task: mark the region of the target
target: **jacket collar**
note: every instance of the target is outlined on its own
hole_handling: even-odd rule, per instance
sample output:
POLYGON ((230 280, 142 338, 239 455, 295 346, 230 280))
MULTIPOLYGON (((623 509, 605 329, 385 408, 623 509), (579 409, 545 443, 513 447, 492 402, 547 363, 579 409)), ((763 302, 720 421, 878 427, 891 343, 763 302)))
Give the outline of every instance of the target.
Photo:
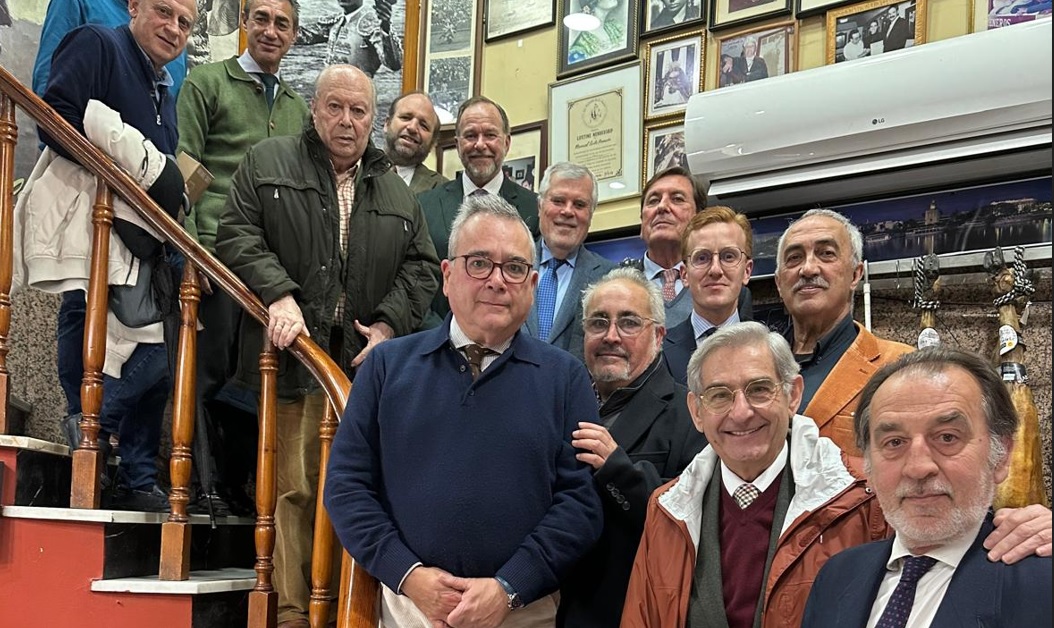
MULTIPOLYGON (((371 140, 367 145, 364 153, 359 162, 361 177, 374 177, 383 175, 391 170, 391 163, 384 152, 374 147, 371 140)), ((330 160, 328 150, 313 125, 313 121, 310 116, 305 124, 303 135, 309 151, 313 159, 327 164, 330 160)))

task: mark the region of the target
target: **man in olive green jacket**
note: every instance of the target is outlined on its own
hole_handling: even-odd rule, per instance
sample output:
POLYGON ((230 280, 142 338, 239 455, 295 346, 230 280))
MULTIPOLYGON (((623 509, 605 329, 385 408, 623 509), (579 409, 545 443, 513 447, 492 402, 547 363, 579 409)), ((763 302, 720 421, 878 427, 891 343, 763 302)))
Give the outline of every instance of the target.
MULTIPOLYGON (((350 375, 377 343, 412 332, 420 323, 439 284, 439 264, 421 209, 411 192, 393 171, 387 157, 368 142, 374 115, 375 92, 369 77, 351 65, 328 66, 319 76, 312 106, 312 123, 300 136, 271 138, 254 146, 237 170, 217 232, 217 255, 268 305, 269 321, 266 333, 275 346, 284 350, 303 332, 325 349, 350 375)), ((278 423, 275 585, 279 595, 278 619, 280 628, 305 626, 311 586, 304 576, 309 569, 319 466, 318 424, 326 399, 305 368, 284 352, 278 356, 278 395, 292 402, 279 404, 278 423)), ((243 316, 237 379, 249 386, 259 387, 258 358, 263 339, 261 326, 243 316)))

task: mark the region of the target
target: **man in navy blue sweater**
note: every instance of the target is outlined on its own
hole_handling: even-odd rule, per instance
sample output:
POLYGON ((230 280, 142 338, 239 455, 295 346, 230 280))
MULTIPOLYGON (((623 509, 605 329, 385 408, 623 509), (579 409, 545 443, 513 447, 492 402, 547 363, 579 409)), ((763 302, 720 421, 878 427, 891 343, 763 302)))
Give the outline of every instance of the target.
POLYGON ((324 494, 326 507, 344 547, 363 567, 383 583, 381 626, 395 627, 470 626, 484 628, 552 625, 557 603, 552 596, 565 572, 588 550, 601 533, 602 513, 588 468, 576 459, 570 436, 579 421, 599 422, 595 397, 585 367, 570 354, 520 331, 531 307, 538 274, 533 268, 534 247, 530 233, 514 207, 495 194, 466 197, 452 225, 449 254, 441 266, 451 312, 442 326, 378 345, 358 370, 349 402, 334 442, 324 494))

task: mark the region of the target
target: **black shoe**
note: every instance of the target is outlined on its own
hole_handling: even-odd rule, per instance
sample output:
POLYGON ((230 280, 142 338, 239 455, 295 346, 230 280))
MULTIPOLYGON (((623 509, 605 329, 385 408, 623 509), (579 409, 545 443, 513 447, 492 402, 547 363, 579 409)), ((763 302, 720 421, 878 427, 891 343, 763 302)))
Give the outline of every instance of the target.
POLYGON ((232 511, 226 501, 218 494, 214 492, 208 494, 199 492, 199 496, 192 503, 188 504, 187 511, 188 514, 209 515, 211 506, 211 513, 213 517, 227 517, 232 515, 232 511))
POLYGON ((110 501, 110 509, 117 510, 164 513, 170 511, 170 507, 167 494, 162 491, 156 485, 148 490, 135 490, 119 485, 115 490, 110 501))
MULTIPOLYGON (((80 448, 82 434, 79 426, 79 422, 82 417, 82 413, 78 413, 69 415, 62 420, 64 430, 69 446, 71 452, 80 448)), ((100 435, 97 442, 98 446, 102 453, 104 461, 108 461, 112 453, 113 448, 108 438, 100 435)))

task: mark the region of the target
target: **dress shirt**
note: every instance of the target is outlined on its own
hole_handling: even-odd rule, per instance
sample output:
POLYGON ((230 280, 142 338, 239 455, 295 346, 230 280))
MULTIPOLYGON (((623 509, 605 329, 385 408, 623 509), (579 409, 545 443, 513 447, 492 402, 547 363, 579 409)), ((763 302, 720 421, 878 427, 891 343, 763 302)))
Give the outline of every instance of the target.
MULTIPOLYGON (((498 174, 484 185, 482 189, 486 190, 489 194, 499 195, 501 186, 504 181, 504 174, 499 170, 498 174)), ((463 186, 463 198, 468 198, 472 193, 481 188, 475 185, 467 175, 463 173, 461 179, 463 186)))
MULTIPOLYGON (((965 554, 970 549, 980 530, 983 520, 954 541, 924 553, 937 561, 930 570, 921 577, 917 584, 914 602, 907 624, 907 628, 926 628, 932 624, 955 571, 965 554)), ((894 537, 889 559, 866 628, 874 628, 900 580, 903 561, 902 559, 912 555, 898 535, 894 537)))
MULTIPOLYGON (((554 320, 556 315, 560 310, 563 301, 567 293, 570 282, 570 278, 573 273, 580 248, 563 261, 566 262, 556 270, 557 284, 557 289, 554 310, 553 309, 554 320)), ((540 273, 548 272, 551 261, 555 258, 548 248, 543 237, 541 247, 541 258, 539 268, 540 273)))
MULTIPOLYGON (((456 317, 452 317, 450 328, 450 341, 453 346, 464 354, 462 350, 464 346, 474 343, 460 327, 457 322, 456 317)), ((480 370, 485 371, 511 344, 513 338, 511 336, 498 345, 481 345, 494 352, 483 357, 480 370)))
MULTIPOLYGON (((662 273, 665 269, 653 261, 645 254, 643 258, 643 271, 645 276, 653 280, 661 289, 663 281, 662 273)), ((684 262, 679 262, 674 268, 678 269, 678 277, 675 281, 675 291, 678 296, 684 287, 681 277, 681 272, 684 266, 684 262)))
MULTIPOLYGON (((257 74, 262 73, 266 73, 251 55, 247 49, 243 54, 239 56, 237 60, 241 68, 256 82, 263 88, 266 88, 257 74)), ((272 97, 276 96, 279 87, 278 83, 276 83, 272 97)), ((273 73, 277 80, 281 81, 280 72, 277 71, 273 73)))
MULTIPOLYGON (((756 487, 760 493, 764 493, 771 485, 785 468, 789 454, 789 448, 786 440, 781 450, 771 465, 756 478, 748 483, 756 487)), ((735 490, 748 482, 737 475, 722 462, 720 463, 722 484, 730 496, 734 495, 735 490)))
POLYGON ((695 335, 697 346, 701 343, 704 334, 710 329, 716 327, 720 328, 729 325, 740 322, 740 318, 738 310, 734 310, 732 315, 719 325, 715 325, 701 316, 693 309, 690 318, 692 322, 693 331, 695 335))
POLYGON ((396 172, 405 183, 409 186, 416 170, 416 166, 397 166, 394 167, 396 172))

